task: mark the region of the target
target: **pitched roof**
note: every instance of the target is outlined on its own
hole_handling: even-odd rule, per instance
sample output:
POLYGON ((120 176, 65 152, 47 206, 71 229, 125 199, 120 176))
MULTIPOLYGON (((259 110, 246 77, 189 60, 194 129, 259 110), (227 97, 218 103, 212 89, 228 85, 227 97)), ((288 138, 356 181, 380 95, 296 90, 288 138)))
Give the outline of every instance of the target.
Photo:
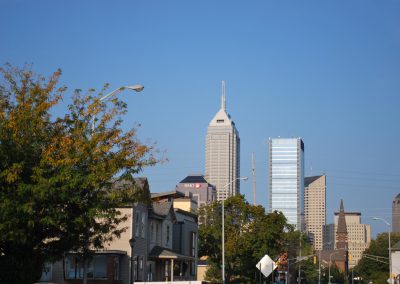
POLYGON ((170 212, 172 206, 172 202, 153 202, 152 204, 153 212, 158 215, 166 217, 170 212))
POLYGON ((343 234, 347 234, 347 229, 345 217, 343 202, 343 200, 341 200, 340 209, 339 213, 338 220, 337 234, 341 233, 343 234))
POLYGON ((307 187, 312 183, 322 177, 322 175, 318 175, 320 176, 316 176, 306 177, 304 179, 304 187, 307 187))
MULTIPOLYGON (((137 200, 137 201, 145 203, 150 203, 150 193, 149 186, 147 178, 143 177, 137 177, 135 178, 128 176, 120 178, 113 180, 112 186, 114 190, 132 190, 135 192, 135 196, 137 200)), ((127 206, 131 206, 131 204, 124 204, 127 206)))
POLYGON ((222 90, 221 103, 221 107, 220 109, 214 117, 209 124, 209 126, 235 126, 235 124, 232 120, 230 116, 226 111, 226 106, 225 87, 225 83, 226 82, 222 81, 222 90))
POLYGON ((154 199, 158 200, 162 199, 166 199, 170 197, 178 198, 180 197, 184 197, 185 195, 185 194, 179 191, 175 190, 170 190, 172 191, 157 193, 151 193, 151 198, 154 199))
POLYGON ((189 175, 183 179, 180 183, 208 183, 206 179, 205 179, 203 175, 189 175))

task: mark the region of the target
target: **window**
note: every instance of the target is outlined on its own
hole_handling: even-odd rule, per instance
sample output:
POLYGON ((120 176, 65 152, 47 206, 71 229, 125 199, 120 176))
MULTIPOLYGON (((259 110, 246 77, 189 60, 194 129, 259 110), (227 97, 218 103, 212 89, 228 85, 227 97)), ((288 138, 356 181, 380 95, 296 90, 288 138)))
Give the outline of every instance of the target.
POLYGON ((151 223, 150 226, 150 234, 151 242, 154 242, 155 240, 155 234, 154 227, 154 223, 151 223))
POLYGON ((140 258, 139 256, 135 258, 135 267, 136 275, 135 279, 136 281, 140 281, 142 280, 143 270, 143 259, 142 255, 140 258))
POLYGON ((141 237, 144 238, 145 238, 145 233, 146 229, 145 231, 146 225, 146 216, 145 212, 142 212, 141 219, 141 237))
POLYGON ((197 236, 196 232, 192 232, 194 231, 190 232, 190 256, 195 257, 196 255, 196 246, 197 236))
POLYGON ((120 266, 119 259, 118 257, 114 257, 114 280, 119 280, 119 276, 120 266))
MULTIPOLYGON (((86 270, 86 274, 89 279, 107 279, 107 257, 104 255, 95 255, 89 260, 87 260, 86 270)), ((83 277, 84 264, 80 257, 76 255, 67 255, 65 264, 66 276, 67 279, 76 279, 74 278, 82 279, 83 277)))
POLYGON ((139 235, 139 226, 140 228, 139 224, 140 226, 139 221, 139 212, 136 212, 135 215, 134 224, 135 232, 135 236, 138 237, 139 235))
POLYGON ((156 227, 156 243, 159 243, 159 225, 157 222, 156 227))
POLYGON ((169 246, 170 240, 170 227, 168 224, 166 227, 166 245, 169 246))
POLYGON ((143 271, 143 262, 144 264, 143 256, 141 256, 138 261, 139 261, 138 268, 138 273, 137 273, 138 275, 137 280, 144 280, 142 279, 143 271))

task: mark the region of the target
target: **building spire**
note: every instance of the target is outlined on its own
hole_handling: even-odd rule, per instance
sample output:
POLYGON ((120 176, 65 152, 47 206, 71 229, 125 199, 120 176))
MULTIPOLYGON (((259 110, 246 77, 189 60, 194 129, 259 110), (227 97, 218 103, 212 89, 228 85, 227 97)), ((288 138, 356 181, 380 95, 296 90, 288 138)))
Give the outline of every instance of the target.
POLYGON ((344 208, 343 203, 343 199, 341 199, 340 208, 340 210, 338 216, 338 221, 336 233, 336 248, 338 249, 342 249, 347 250, 348 244, 348 234, 345 216, 344 208))
POLYGON ((225 112, 226 110, 226 105, 225 90, 225 82, 226 81, 222 80, 222 89, 221 104, 221 110, 222 108, 225 112))

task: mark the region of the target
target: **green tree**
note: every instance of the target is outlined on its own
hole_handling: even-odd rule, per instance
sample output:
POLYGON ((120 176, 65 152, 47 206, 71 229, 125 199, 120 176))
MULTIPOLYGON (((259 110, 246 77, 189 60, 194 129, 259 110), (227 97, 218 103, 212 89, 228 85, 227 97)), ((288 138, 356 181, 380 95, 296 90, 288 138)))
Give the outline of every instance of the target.
POLYGON ((153 146, 142 144, 136 137, 136 128, 125 132, 121 128, 122 116, 126 111, 126 104, 114 97, 101 101, 100 98, 107 89, 107 84, 96 96, 93 89, 83 96, 79 90, 75 91, 67 112, 63 117, 52 117, 53 109, 63 98, 68 88, 57 86, 62 71, 57 71, 48 78, 36 75, 28 65, 21 69, 6 64, 0 71, 1 75, 0 88, 0 268, 0 283, 33 283, 40 277, 43 261, 58 259, 65 251, 72 250, 80 251, 84 257, 89 255, 91 250, 100 248, 122 232, 117 225, 127 217, 115 209, 120 205, 135 201, 138 197, 137 192, 132 187, 115 190, 113 183, 118 175, 127 176, 139 172, 142 168, 156 163, 153 146), (93 132, 91 126, 95 120, 97 125, 93 132))
MULTIPOLYGON (((257 262, 266 254, 275 259, 286 249, 287 243, 293 233, 293 227, 287 224, 284 214, 276 212, 267 214, 262 206, 255 206, 248 203, 242 194, 225 200, 225 261, 226 283, 253 283, 255 275, 259 273, 256 267, 257 262)), ((206 276, 208 280, 215 282, 221 282, 221 266, 222 260, 221 249, 221 202, 214 202, 213 204, 201 208, 199 212, 199 219, 201 224, 199 227, 199 256, 207 256, 209 267, 206 276)))
MULTIPOLYGON (((389 258, 388 246, 389 242, 388 233, 382 233, 377 235, 376 239, 371 241, 369 248, 363 253, 364 257, 362 258, 354 269, 354 275, 361 276, 364 280, 366 284, 368 280, 372 280, 374 284, 375 283, 385 283, 389 277, 389 271, 388 256, 389 258)), ((400 239, 400 233, 391 234, 391 244, 392 246, 397 243, 400 239)))

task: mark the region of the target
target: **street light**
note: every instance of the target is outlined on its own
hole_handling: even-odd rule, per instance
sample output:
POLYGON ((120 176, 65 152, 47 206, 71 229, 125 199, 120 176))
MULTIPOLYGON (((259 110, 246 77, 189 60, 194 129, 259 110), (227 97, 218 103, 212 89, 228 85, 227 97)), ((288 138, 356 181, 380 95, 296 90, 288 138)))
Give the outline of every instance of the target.
POLYGON ((339 251, 338 251, 331 253, 329 259, 329 271, 328 276, 329 274, 329 279, 328 283, 331 284, 331 272, 330 274, 331 268, 331 259, 332 255, 339 253, 339 251))
POLYGON ((388 246, 389 256, 389 276, 390 282, 388 283, 392 284, 393 283, 392 274, 391 255, 391 224, 384 219, 382 218, 377 217, 373 217, 373 220, 379 220, 383 222, 389 227, 388 230, 388 234, 389 242, 388 246))
MULTIPOLYGON (((122 91, 126 89, 132 90, 137 92, 141 92, 144 88, 144 86, 142 85, 135 85, 131 86, 123 86, 105 95, 98 100, 101 101, 102 101, 111 96, 116 95, 122 91)), ((92 132, 94 132, 95 126, 95 116, 93 116, 92 125, 92 132)))
POLYGON ((245 177, 239 177, 234 179, 225 185, 223 187, 225 194, 225 195, 222 199, 222 284, 225 284, 225 242, 224 223, 224 201, 226 197, 226 187, 228 186, 237 180, 243 180, 245 181, 249 178, 245 177))
POLYGON ((131 248, 131 254, 130 265, 131 263, 130 268, 130 283, 134 284, 133 273, 132 274, 133 264, 133 251, 135 240, 136 239, 133 238, 129 239, 129 244, 131 248))

